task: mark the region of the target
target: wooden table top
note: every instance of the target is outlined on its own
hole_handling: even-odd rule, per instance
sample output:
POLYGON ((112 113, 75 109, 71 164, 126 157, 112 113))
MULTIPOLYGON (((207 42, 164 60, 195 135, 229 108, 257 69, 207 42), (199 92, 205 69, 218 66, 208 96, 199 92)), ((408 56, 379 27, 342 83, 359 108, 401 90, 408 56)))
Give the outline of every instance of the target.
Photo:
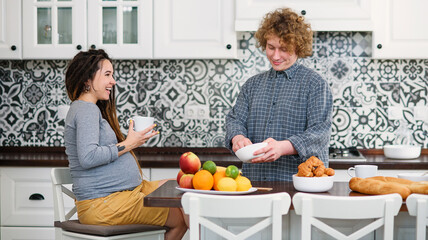
MULTIPOLYGON (((184 193, 176 189, 178 183, 174 180, 169 180, 164 184, 153 192, 144 198, 144 205, 150 207, 170 207, 181 208, 181 198, 184 193)), ((255 187, 263 187, 272 188, 272 191, 258 191, 248 194, 262 194, 282 192, 286 192, 292 197, 298 192, 294 187, 292 182, 282 181, 263 181, 257 182, 253 181, 252 184, 255 187)), ((333 188, 327 192, 319 193, 315 194, 337 196, 367 196, 367 195, 352 191, 349 189, 348 182, 334 182, 333 188)), ((403 201, 403 205, 399 211, 407 211, 407 207, 403 201)), ((293 209, 293 206, 290 207, 293 209)))

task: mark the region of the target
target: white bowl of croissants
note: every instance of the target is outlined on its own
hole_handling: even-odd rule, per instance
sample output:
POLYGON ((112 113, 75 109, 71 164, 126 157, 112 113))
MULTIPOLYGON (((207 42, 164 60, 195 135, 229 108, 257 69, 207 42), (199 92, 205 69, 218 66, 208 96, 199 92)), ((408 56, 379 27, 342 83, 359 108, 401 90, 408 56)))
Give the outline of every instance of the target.
POLYGON ((321 160, 314 156, 312 156, 304 162, 298 166, 298 173, 293 176, 293 185, 296 190, 304 192, 325 192, 329 190, 333 187, 334 177, 335 171, 331 168, 326 168, 321 160))

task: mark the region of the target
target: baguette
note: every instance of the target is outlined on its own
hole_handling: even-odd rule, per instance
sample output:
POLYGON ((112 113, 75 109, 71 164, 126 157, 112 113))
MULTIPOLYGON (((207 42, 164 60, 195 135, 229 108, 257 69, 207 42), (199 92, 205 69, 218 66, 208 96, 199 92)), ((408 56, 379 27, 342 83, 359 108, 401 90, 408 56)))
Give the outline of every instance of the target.
POLYGON ((411 190, 412 193, 427 194, 428 194, 428 182, 424 181, 416 182, 410 180, 392 177, 376 176, 377 177, 372 177, 367 179, 373 179, 382 181, 387 182, 393 182, 401 184, 407 187, 411 190))
POLYGON ((397 193, 401 195, 404 200, 411 194, 411 190, 407 187, 401 184, 394 182, 387 182, 379 180, 374 179, 353 177, 349 182, 349 186, 351 190, 365 194, 376 195, 381 195, 386 194, 397 193))
POLYGON ((380 176, 376 176, 374 177, 370 177, 367 179, 381 180, 379 181, 388 182, 392 182, 401 184, 408 185, 415 183, 415 182, 410 180, 399 178, 392 177, 380 176))
POLYGON ((411 191, 413 193, 424 194, 428 194, 428 182, 424 181, 420 181, 422 182, 416 182, 412 184, 411 183, 408 187, 411 191))

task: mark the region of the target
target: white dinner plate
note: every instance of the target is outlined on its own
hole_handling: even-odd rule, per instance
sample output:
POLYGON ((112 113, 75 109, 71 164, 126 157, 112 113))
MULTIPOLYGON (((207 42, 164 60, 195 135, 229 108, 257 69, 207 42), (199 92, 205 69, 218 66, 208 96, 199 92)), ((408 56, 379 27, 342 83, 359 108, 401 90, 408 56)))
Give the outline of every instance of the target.
POLYGON ((257 191, 257 189, 255 188, 250 188, 249 190, 245 191, 233 191, 235 192, 229 191, 225 191, 207 190, 201 190, 184 188, 176 187, 177 190, 184 192, 191 192, 209 194, 228 195, 238 195, 251 193, 257 191))

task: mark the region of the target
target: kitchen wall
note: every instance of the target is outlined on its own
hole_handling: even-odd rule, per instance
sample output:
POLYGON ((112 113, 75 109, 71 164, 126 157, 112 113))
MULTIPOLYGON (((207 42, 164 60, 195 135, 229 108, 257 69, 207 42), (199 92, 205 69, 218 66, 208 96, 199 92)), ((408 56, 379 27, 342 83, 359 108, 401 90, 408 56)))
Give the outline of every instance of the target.
MULTIPOLYGON (((428 60, 371 60, 371 33, 361 32, 316 32, 314 39, 314 53, 312 57, 298 60, 303 64, 316 70, 330 83, 334 98, 334 105, 331 144, 337 147, 356 146, 363 148, 381 148, 384 144, 408 142, 428 148, 428 60)), ((154 116, 158 122, 160 134, 150 141, 146 146, 167 147, 220 147, 224 145, 224 134, 225 116, 234 103, 240 88, 249 77, 261 71, 269 69, 269 63, 262 52, 256 48, 253 34, 249 32, 238 33, 239 59, 235 60, 122 60, 114 61, 117 94, 118 116, 124 133, 126 133, 126 119, 136 114, 154 116)), ((68 61, 62 60, 55 61, 49 60, 13 61, 1 60, 0 68, 0 146, 64 146, 63 134, 64 120, 70 102, 67 97, 64 85, 64 74, 68 61)))

